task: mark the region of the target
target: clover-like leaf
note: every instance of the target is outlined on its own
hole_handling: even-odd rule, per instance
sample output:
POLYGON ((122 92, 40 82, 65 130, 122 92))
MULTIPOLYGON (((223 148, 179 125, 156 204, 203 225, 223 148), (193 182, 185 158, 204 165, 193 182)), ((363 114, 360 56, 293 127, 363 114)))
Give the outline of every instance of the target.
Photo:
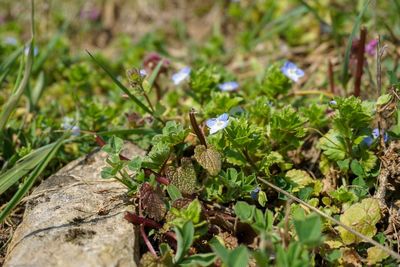
POLYGON ((221 170, 221 156, 219 152, 212 148, 211 147, 207 148, 203 145, 197 145, 194 152, 194 157, 197 161, 203 168, 207 170, 210 175, 213 176, 217 175, 221 170))
POLYGON ((293 192, 297 192, 302 188, 310 184, 313 184, 314 182, 313 178, 305 171, 303 170, 292 169, 287 172, 285 176, 287 180, 295 186, 292 191, 293 192))
POLYGON ((171 183, 172 184, 176 186, 180 191, 181 193, 186 194, 192 194, 195 192, 197 183, 196 174, 194 167, 190 158, 182 158, 181 162, 181 166, 175 169, 175 168, 171 166, 166 170, 166 174, 169 179, 170 179, 171 183))
MULTIPOLYGON (((340 217, 341 222, 368 237, 372 237, 376 234, 377 230, 375 224, 379 221, 381 217, 380 212, 379 201, 376 199, 370 198, 363 199, 361 203, 357 203, 349 207, 340 217)), ((340 236, 345 244, 358 243, 362 241, 360 238, 349 232, 343 228, 339 227, 340 236)))

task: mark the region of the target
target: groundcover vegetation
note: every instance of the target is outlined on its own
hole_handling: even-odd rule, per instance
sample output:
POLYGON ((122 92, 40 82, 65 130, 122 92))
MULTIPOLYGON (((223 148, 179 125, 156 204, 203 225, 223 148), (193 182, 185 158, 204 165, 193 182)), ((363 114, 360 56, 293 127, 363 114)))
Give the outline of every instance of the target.
MULTIPOLYGON (((140 230, 141 266, 352 266, 371 265, 396 266, 400 258, 398 251, 400 160, 400 119, 397 109, 399 100, 398 43, 400 2, 394 0, 381 3, 370 1, 248 1, 224 1, 205 5, 205 10, 218 7, 224 20, 211 28, 212 33, 202 44, 190 39, 183 21, 176 22, 175 33, 172 37, 160 30, 148 32, 135 43, 122 33, 107 46, 117 49, 113 57, 105 56, 100 49, 82 48, 78 54, 71 51, 74 43, 67 34, 91 35, 101 25, 100 10, 81 10, 78 16, 88 28, 79 29, 74 23, 58 18, 56 28, 47 40, 41 40, 32 26, 30 42, 25 43, 17 37, 23 26, 9 19, 1 22, 0 78, 1 88, 0 140, 1 164, 0 182, 2 232, 15 224, 15 209, 39 178, 45 177, 73 159, 98 147, 107 152, 107 167, 102 170, 102 179, 116 179, 126 186, 128 195, 137 208, 125 214, 125 218, 140 230), (125 141, 133 142, 148 152, 142 157, 127 158, 121 154, 125 141), (186 47, 185 56, 176 56, 167 49, 170 39, 181 41, 186 47)), ((41 25, 40 19, 32 13, 32 25, 41 25)), ((4 249, 9 241, 2 239, 4 249)))

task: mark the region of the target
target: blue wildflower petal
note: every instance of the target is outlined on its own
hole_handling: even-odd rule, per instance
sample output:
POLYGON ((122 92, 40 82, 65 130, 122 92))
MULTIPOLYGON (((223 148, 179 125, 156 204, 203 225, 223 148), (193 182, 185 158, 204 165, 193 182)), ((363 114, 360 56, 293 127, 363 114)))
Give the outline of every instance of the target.
POLYGON ((184 67, 176 73, 172 75, 172 79, 175 85, 177 85, 190 76, 191 68, 189 67, 184 67))
POLYGON ((239 84, 238 83, 234 81, 229 81, 231 82, 226 82, 218 85, 218 88, 222 91, 232 91, 236 90, 239 86, 239 84))
POLYGON ((230 116, 226 113, 224 113, 217 118, 217 119, 221 121, 227 121, 229 117, 230 116))
POLYGON ((369 137, 365 137, 362 142, 364 144, 369 147, 370 146, 373 144, 374 140, 372 137, 368 136, 369 137))
POLYGON ((251 197, 253 200, 257 200, 259 192, 260 192, 260 188, 258 187, 257 187, 251 191, 251 197))
POLYGON ((207 127, 211 128, 216 124, 217 120, 218 119, 213 118, 212 119, 208 119, 206 122, 207 127))
POLYGON ((372 132, 372 136, 375 140, 376 139, 380 136, 379 130, 380 129, 376 128, 375 129, 374 128, 372 132))

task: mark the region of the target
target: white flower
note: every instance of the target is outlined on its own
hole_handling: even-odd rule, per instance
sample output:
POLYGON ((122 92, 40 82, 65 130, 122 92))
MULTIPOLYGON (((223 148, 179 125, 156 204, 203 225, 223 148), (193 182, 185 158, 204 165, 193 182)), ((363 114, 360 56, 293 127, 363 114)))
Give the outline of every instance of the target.
POLYGON ((144 69, 140 69, 139 72, 139 74, 143 77, 147 76, 147 71, 144 69))
POLYGON ((68 117, 64 117, 61 126, 64 130, 68 130, 72 129, 73 126, 72 125, 73 120, 74 122, 73 118, 68 117))
POLYGON ((174 84, 177 85, 190 76, 191 68, 189 67, 184 67, 176 73, 172 75, 172 79, 174 84))
POLYGON ((228 126, 228 121, 229 117, 227 113, 224 113, 216 118, 212 118, 207 120, 206 123, 207 127, 211 128, 210 129, 210 134, 213 134, 223 129, 228 126))
POLYGON ((18 44, 18 42, 16 38, 9 36, 8 36, 4 38, 4 42, 5 44, 14 46, 18 44))
MULTIPOLYGON (((24 50, 25 55, 27 56, 29 54, 30 46, 26 46, 24 50)), ((38 53, 38 49, 35 45, 33 52, 33 54, 35 57, 38 53)))
POLYGON ((282 73, 287 77, 293 81, 297 83, 298 82, 300 78, 304 76, 304 71, 297 67, 293 62, 287 61, 286 61, 284 65, 281 69, 282 73))

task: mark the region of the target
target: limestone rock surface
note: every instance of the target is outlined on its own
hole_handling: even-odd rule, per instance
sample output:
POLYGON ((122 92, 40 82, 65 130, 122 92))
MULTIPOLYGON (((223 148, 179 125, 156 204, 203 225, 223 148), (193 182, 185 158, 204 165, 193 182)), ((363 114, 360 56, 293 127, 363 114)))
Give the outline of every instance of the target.
MULTIPOLYGON (((116 266, 123 267, 136 267, 138 260, 138 237, 134 227, 123 218, 126 210, 133 210, 127 205, 126 188, 117 181, 102 179, 100 175, 103 166, 105 166, 106 152, 96 151, 89 155, 74 161, 67 165, 55 174, 43 181, 32 193, 28 198, 23 220, 15 232, 8 249, 4 266, 7 267, 106 267, 116 266)), ((125 144, 123 154, 129 157, 137 155, 143 155, 143 151, 131 144, 125 144)))

